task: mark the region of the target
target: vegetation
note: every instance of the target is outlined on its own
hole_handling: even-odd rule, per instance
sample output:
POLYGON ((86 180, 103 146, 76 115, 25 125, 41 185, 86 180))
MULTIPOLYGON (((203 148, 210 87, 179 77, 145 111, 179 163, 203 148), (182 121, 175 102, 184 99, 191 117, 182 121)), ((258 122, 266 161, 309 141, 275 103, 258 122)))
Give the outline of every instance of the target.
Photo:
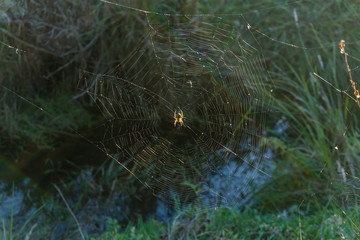
POLYGON ((343 212, 339 209, 325 210, 316 211, 312 215, 295 205, 279 213, 265 213, 255 209, 247 208, 242 211, 232 208, 223 208, 213 211, 196 208, 196 209, 191 208, 182 213, 176 215, 173 221, 167 224, 158 222, 151 220, 145 224, 140 220, 136 226, 128 225, 124 231, 120 231, 120 228, 113 219, 107 219, 107 231, 98 239, 207 239, 356 239, 358 236, 358 223, 359 211, 353 211, 343 212))
MULTIPOLYGON (((164 1, 141 1, 131 6, 150 11, 221 14, 242 13, 247 22, 251 23, 254 36, 260 43, 272 80, 273 114, 269 115, 267 141, 276 152, 274 159, 277 165, 270 181, 255 193, 252 204, 243 208, 222 208, 211 210, 195 204, 179 210, 168 223, 132 215, 133 208, 126 208, 113 212, 116 204, 131 205, 130 196, 144 196, 146 189, 128 176, 106 156, 98 162, 74 166, 60 177, 60 188, 76 218, 80 220, 82 230, 88 239, 337 239, 355 239, 360 237, 360 214, 358 205, 360 140, 358 124, 359 108, 343 91, 353 96, 352 89, 344 59, 337 46, 341 39, 345 39, 354 81, 359 80, 360 48, 358 27, 360 7, 357 1, 336 0, 327 2, 308 1, 292 2, 265 0, 260 5, 251 1, 225 3, 221 1, 206 1, 182 2, 169 4, 164 1), (272 128, 281 117, 291 126, 284 134, 278 135, 272 128)), ((135 12, 125 8, 96 1, 45 1, 39 0, 23 5, 21 1, 6 1, 0 10, 0 134, 0 159, 12 165, 22 161, 22 157, 28 152, 35 153, 40 149, 61 150, 58 143, 60 137, 79 132, 88 134, 99 118, 94 112, 94 103, 91 99, 79 96, 84 92, 84 71, 104 73, 124 60, 130 53, 132 46, 139 45, 146 20, 140 17, 134 17, 135 12), (36 144, 36 151, 29 147, 29 143, 36 144)), ((11 214, 8 218, 1 218, 0 236, 5 239, 16 239, 25 238, 48 239, 57 235, 75 239, 81 238, 80 231, 59 193, 50 184, 39 198, 37 192, 28 191, 29 200, 37 203, 37 210, 24 216, 11 214)), ((57 159, 48 153, 47 163, 53 167, 47 174, 64 171, 64 167, 54 164, 57 159)), ((151 47, 151 41, 145 41, 143 48, 151 47)))

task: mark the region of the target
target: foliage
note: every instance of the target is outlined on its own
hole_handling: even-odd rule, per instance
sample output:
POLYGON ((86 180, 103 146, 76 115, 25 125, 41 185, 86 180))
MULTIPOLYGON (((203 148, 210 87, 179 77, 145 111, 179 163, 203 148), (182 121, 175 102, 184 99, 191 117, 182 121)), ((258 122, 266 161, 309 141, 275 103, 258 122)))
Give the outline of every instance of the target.
POLYGON ((141 220, 139 220, 136 227, 131 224, 127 226, 125 230, 120 232, 120 228, 115 219, 108 218, 107 223, 106 232, 98 238, 93 239, 109 240, 107 239, 126 240, 128 239, 131 240, 161 239, 161 232, 165 230, 164 228, 164 224, 157 222, 153 220, 145 223, 141 220))
MULTIPOLYGON (((274 109, 282 114, 287 120, 291 127, 283 138, 275 137, 269 141, 280 151, 278 156, 280 160, 274 175, 274 180, 260 192, 259 201, 268 206, 283 208, 292 204, 297 204, 303 200, 316 203, 318 201, 325 205, 333 196, 344 204, 356 205, 357 203, 353 193, 359 183, 355 173, 359 171, 359 149, 351 146, 359 146, 357 122, 359 111, 356 104, 338 90, 351 88, 344 59, 339 50, 337 44, 344 35, 349 39, 358 39, 358 34, 351 30, 354 26, 353 14, 345 14, 345 9, 359 7, 350 2, 338 2, 324 6, 323 11, 333 13, 329 15, 311 14, 303 10, 301 14, 307 16, 314 22, 321 21, 332 24, 321 25, 321 28, 303 31, 301 19, 293 30, 296 30, 294 34, 286 37, 286 42, 297 42, 296 38, 301 40, 306 39, 306 48, 302 51, 290 51, 281 54, 281 49, 277 52, 271 52, 281 59, 276 65, 277 73, 274 78, 275 86, 274 109), (327 44, 329 38, 336 40, 336 44, 327 44), (318 76, 331 81, 331 85, 322 80, 318 76), (339 28, 337 32, 332 32, 330 28, 339 28), (317 59, 313 57, 317 51, 317 59), (336 24, 332 19, 337 19, 336 24)), ((353 48, 356 55, 359 49, 353 48)), ((354 57, 353 61, 358 62, 354 57)), ((305 4, 304 9, 308 9, 305 4)), ((277 39, 281 39, 280 35, 277 39)))
POLYGON ((140 221, 137 226, 130 225, 121 233, 117 232, 119 228, 114 221, 108 220, 106 233, 96 239, 206 239, 353 239, 359 236, 359 231, 357 227, 359 214, 359 210, 355 211, 350 210, 345 212, 335 208, 323 209, 312 213, 303 208, 294 205, 278 213, 265 213, 255 209, 247 208, 242 212, 235 208, 222 208, 215 210, 210 210, 199 207, 189 209, 182 213, 178 213, 176 217, 169 223, 158 223, 153 220, 144 223, 140 221))
MULTIPOLYGON (((243 239, 336 239, 340 238, 351 239, 359 237, 359 212, 356 199, 359 182, 358 176, 360 147, 358 122, 359 110, 355 103, 337 90, 347 90, 350 85, 344 60, 336 45, 343 38, 348 43, 347 50, 353 58, 348 59, 352 67, 359 65, 360 47, 360 32, 356 30, 360 11, 358 2, 337 0, 325 3, 318 1, 301 1, 283 6, 284 1, 266 0, 254 7, 253 1, 236 2, 212 1, 186 1, 182 3, 167 3, 163 1, 145 1, 137 3, 139 8, 168 12, 207 13, 245 13, 247 21, 255 23, 258 30, 269 35, 273 39, 254 33, 261 43, 273 82, 274 92, 274 114, 270 116, 270 124, 284 116, 291 127, 283 136, 277 136, 268 129, 270 146, 277 151, 277 168, 272 177, 272 181, 257 192, 255 206, 243 210, 222 208, 211 211, 195 205, 177 214, 169 224, 149 220, 145 223, 141 220, 124 228, 114 217, 106 219, 106 231, 99 239, 243 239), (314 71, 331 83, 333 87, 315 76, 314 71), (293 49, 284 43, 297 45, 293 49), (252 10, 261 8, 261 14, 252 10)), ((144 19, 129 20, 133 13, 125 9, 94 1, 30 1, 25 12, 16 7, 0 12, 0 41, 9 45, 1 44, 0 85, 7 88, 0 88, 0 150, 22 151, 27 142, 34 142, 38 145, 49 147, 59 133, 69 132, 90 126, 95 119, 90 110, 92 101, 78 97, 85 89, 79 82, 83 71, 104 73, 112 66, 118 64, 143 34, 144 19), (16 46, 16 51, 8 46, 16 46)), ((64 183, 63 188, 69 192, 83 190, 73 204, 75 213, 84 216, 84 210, 78 210, 87 204, 83 199, 90 195, 93 200, 103 192, 98 189, 105 189, 114 194, 114 185, 124 183, 114 179, 119 174, 111 164, 108 169, 97 168, 105 175, 96 183, 86 173, 79 174, 79 181, 85 184, 72 188, 76 181, 64 183)), ((76 236, 76 229, 68 229, 69 222, 66 209, 62 208, 55 199, 45 203, 45 209, 54 215, 42 215, 43 225, 35 229, 37 238, 47 238, 52 230, 61 231, 66 228, 66 236, 76 236)), ((2 232, 13 231, 13 227, 7 227, 2 220, 2 232)), ((128 191, 135 195, 135 188, 131 183, 128 191)), ((94 202, 107 201, 99 196, 94 202)), ((354 71, 354 81, 358 80, 358 73, 354 71)), ((197 191, 196 185, 186 184, 197 191)), ((9 238, 16 234, 9 233, 9 238)))

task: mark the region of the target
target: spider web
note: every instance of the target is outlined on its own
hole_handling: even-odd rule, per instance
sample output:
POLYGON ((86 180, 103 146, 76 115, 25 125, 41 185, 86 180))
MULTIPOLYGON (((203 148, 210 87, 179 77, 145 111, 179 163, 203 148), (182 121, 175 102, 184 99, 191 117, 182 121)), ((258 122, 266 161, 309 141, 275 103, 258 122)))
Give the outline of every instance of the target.
POLYGON ((197 198, 214 207, 221 204, 232 205, 243 204, 248 198, 251 191, 251 185, 258 181, 265 181, 270 178, 269 167, 265 162, 271 155, 263 138, 266 115, 269 111, 271 88, 271 80, 266 70, 266 63, 261 51, 261 47, 250 31, 250 26, 241 15, 223 17, 207 15, 192 16, 145 11, 132 8, 133 14, 144 22, 144 31, 139 43, 121 63, 105 74, 84 73, 85 83, 83 87, 102 112, 104 119, 104 137, 97 143, 101 148, 155 195, 170 205, 177 199, 182 203, 188 203, 197 198), (183 125, 176 123, 173 115, 183 111, 183 125))

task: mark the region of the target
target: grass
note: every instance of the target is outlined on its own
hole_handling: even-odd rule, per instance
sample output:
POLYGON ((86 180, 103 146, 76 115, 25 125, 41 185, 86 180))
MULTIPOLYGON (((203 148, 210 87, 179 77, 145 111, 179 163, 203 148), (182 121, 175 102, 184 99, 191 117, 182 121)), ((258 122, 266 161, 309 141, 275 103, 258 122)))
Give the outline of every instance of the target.
MULTIPOLYGON (((326 41, 319 38, 325 35, 321 32, 329 32, 331 39, 336 39, 337 44, 340 40, 336 33, 332 35, 327 26, 323 26, 317 29, 313 28, 312 33, 300 32, 293 34, 301 39, 307 39, 308 44, 302 55, 291 55, 299 51, 288 52, 282 57, 276 53, 285 66, 276 65, 276 69, 281 69, 276 77, 276 88, 275 109, 282 113, 290 123, 291 128, 285 144, 287 150, 282 152, 281 158, 285 159, 278 166, 276 177, 272 187, 266 188, 270 191, 276 189, 276 197, 272 197, 265 192, 262 199, 265 203, 278 207, 292 203, 291 199, 303 199, 311 202, 311 199, 324 200, 335 196, 342 203, 346 198, 347 204, 358 204, 350 193, 358 185, 357 181, 349 180, 354 184, 350 184, 342 175, 346 174, 346 179, 351 179, 350 174, 358 171, 358 151, 348 151, 350 145, 358 145, 356 121, 359 111, 356 105, 335 89, 348 89, 350 85, 344 60, 338 49, 336 44, 325 46, 326 41), (317 73, 327 79, 331 79, 334 88, 314 76, 313 72, 317 73), (292 59, 297 59, 300 65, 295 65, 292 59), (319 61, 317 55, 322 57, 323 65, 319 61), (280 204, 281 199, 287 199, 280 204)), ((315 22, 320 20, 312 19, 318 17, 325 17, 322 21, 329 23, 334 23, 331 19, 336 18, 337 22, 328 26, 332 28, 338 27, 341 31, 348 30, 349 39, 357 39, 356 33, 350 30, 353 26, 350 17, 357 17, 352 15, 344 15, 344 9, 350 8, 347 3, 340 1, 335 4, 323 5, 323 11, 335 11, 334 15, 326 16, 314 14, 310 19, 315 22), (334 17, 337 12, 338 18, 334 17)), ((289 37, 287 41, 296 42, 289 37)), ((353 49, 355 54, 360 49, 353 49)), ((351 89, 348 94, 352 94, 351 89)))
POLYGON ((0 235, 0 239, 8 240, 24 238, 29 240, 32 235, 33 230, 37 227, 38 223, 33 224, 30 228, 28 228, 28 224, 41 212, 44 207, 44 205, 40 206, 33 212, 27 215, 26 219, 21 222, 21 225, 19 225, 19 222, 15 220, 16 218, 14 211, 15 204, 14 201, 15 189, 15 185, 13 182, 12 187, 12 194, 11 211, 9 216, 2 216, 0 215, 1 224, 0 235), (28 233, 23 231, 28 230, 28 233))
POLYGON ((20 213, 15 214, 14 212, 8 216, 1 218, 0 239, 26 239, 26 237, 38 239, 48 239, 61 237, 65 239, 88 239, 92 236, 96 236, 105 231, 106 219, 111 218, 118 223, 119 233, 126 222, 137 219, 132 215, 130 197, 139 194, 138 188, 134 187, 134 180, 127 180, 120 168, 114 168, 114 163, 110 158, 98 167, 85 167, 79 172, 72 172, 73 176, 63 177, 56 188, 52 185, 47 190, 45 187, 34 189, 33 185, 25 188, 26 196, 22 204, 20 213))
MULTIPOLYGON (((7 229, 6 224, 6 222, 0 214, 0 218, 2 225, 2 234, 0 236, 6 240, 8 237, 8 239, 12 239, 13 237, 13 215, 14 201, 12 201, 11 207, 10 220, 9 218, 10 223, 7 229)), ((14 199, 14 192, 15 192, 14 188, 14 184, 13 183, 12 194, 12 199, 14 199)))
POLYGON ((276 214, 274 213, 267 213, 250 207, 240 211, 236 208, 223 208, 213 211, 206 209, 190 208, 183 212, 178 214, 170 223, 160 223, 153 220, 150 220, 145 223, 141 220, 135 225, 130 225, 120 232, 120 227, 113 219, 108 219, 106 232, 98 238, 92 238, 101 240, 114 239, 203 239, 356 239, 359 235, 358 223, 359 215, 359 210, 350 210, 343 212, 337 208, 328 208, 313 212, 308 211, 304 205, 301 207, 294 205, 276 214))
MULTIPOLYGON (((265 1, 255 7, 251 1, 242 3, 213 1, 169 5, 163 2, 158 7, 151 1, 133 4, 137 7, 157 11, 202 13, 243 13, 253 29, 252 33, 260 43, 274 86, 273 110, 277 112, 269 116, 271 124, 283 116, 291 127, 283 136, 271 135, 271 128, 267 140, 277 153, 276 157, 277 167, 270 182, 255 196, 256 204, 241 210, 233 208, 221 208, 213 212, 200 206, 192 206, 176 215, 169 223, 161 223, 154 220, 140 221, 125 227, 112 218, 107 219, 105 233, 99 236, 94 235, 93 239, 293 239, 354 239, 360 237, 358 200, 360 147, 358 121, 359 109, 356 104, 335 89, 346 90, 352 97, 352 91, 343 57, 336 46, 341 39, 346 39, 350 67, 354 68, 360 64, 360 32, 356 31, 360 11, 358 2, 336 0, 327 2, 305 1, 287 5, 282 1, 265 1), (333 87, 315 76, 314 72, 331 83, 333 87), (295 44, 293 48, 283 43, 295 44)), ((81 2, 55 1, 59 5, 39 1, 30 3, 26 16, 22 17, 18 9, 13 10, 11 17, 15 24, 1 23, 0 41, 20 49, 18 53, 4 44, 0 45, 2 56, 0 67, 0 84, 19 94, 14 95, 2 87, 0 96, 1 148, 17 152, 22 151, 26 142, 34 142, 43 147, 50 147, 54 138, 59 134, 91 126, 94 117, 84 106, 91 107, 91 100, 83 99, 76 102, 71 98, 83 90, 84 71, 102 73, 123 60, 124 56, 128 56, 130 49, 140 41, 146 21, 140 17, 134 17, 138 13, 122 8, 90 0, 88 5, 81 2), (29 102, 43 108, 46 112, 36 107, 29 107, 29 102), (25 103, 21 97, 29 100, 25 103)), ((97 186, 111 189, 118 173, 113 166, 103 172, 105 176, 97 186)), ((42 226, 34 228, 34 235, 40 238, 46 236, 57 227, 53 220, 47 219, 42 226)), ((58 213, 65 219, 69 218, 66 208, 60 208, 56 200, 46 206, 48 212, 58 213)), ((81 193, 74 206, 74 215, 82 215, 81 206, 85 205, 86 193, 81 193)), ((7 239, 12 239, 12 227, 3 223, 3 232, 9 232, 7 239)), ((358 68, 352 71, 355 83, 359 78, 358 68)), ((62 189, 72 190, 73 182, 62 185, 62 189)), ((76 229, 66 230, 67 236, 76 236, 76 229)), ((92 189, 93 182, 89 181, 83 189, 92 189)), ((151 41, 145 41, 144 48, 151 47, 151 41)), ((85 182, 87 174, 80 178, 85 182)), ((67 221, 62 219, 59 226, 67 221)), ((100 192, 94 191, 92 197, 100 192)))

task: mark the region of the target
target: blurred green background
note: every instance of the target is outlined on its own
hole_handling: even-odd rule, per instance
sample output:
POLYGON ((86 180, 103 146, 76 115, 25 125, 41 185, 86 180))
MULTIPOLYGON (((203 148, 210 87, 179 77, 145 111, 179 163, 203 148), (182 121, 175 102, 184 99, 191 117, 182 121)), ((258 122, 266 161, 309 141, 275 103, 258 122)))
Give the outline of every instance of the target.
MULTIPOLYGON (((359 2, 354 0, 310 1, 263 0, 259 1, 112 1, 120 5, 95 0, 81 1, 25 1, 6 1, 0 4, 0 172, 1 238, 6 239, 145 239, 354 239, 360 238, 358 197, 359 181, 359 155, 360 147, 358 121, 359 109, 355 102, 345 94, 353 95, 344 58, 337 47, 341 39, 345 40, 354 82, 359 78, 360 61, 359 2), (102 133, 101 116, 94 101, 83 90, 88 73, 104 74, 127 61, 133 50, 139 48, 150 61, 155 61, 152 51, 152 43, 149 33, 149 17, 153 22, 166 26, 166 17, 185 16, 195 26, 201 22, 209 23, 213 27, 228 23, 243 29, 248 27, 258 51, 263 55, 267 70, 271 78, 271 105, 267 113, 263 139, 275 153, 272 159, 276 164, 271 180, 253 193, 251 203, 240 208, 228 207, 213 209, 194 203, 185 208, 176 205, 170 218, 164 222, 152 217, 156 207, 156 197, 88 139, 94 139, 102 133), (274 129, 280 118, 289 127, 280 133, 274 129), (326 82, 315 76, 314 72, 324 78, 326 82)), ((228 31, 229 38, 239 36, 228 31)))

